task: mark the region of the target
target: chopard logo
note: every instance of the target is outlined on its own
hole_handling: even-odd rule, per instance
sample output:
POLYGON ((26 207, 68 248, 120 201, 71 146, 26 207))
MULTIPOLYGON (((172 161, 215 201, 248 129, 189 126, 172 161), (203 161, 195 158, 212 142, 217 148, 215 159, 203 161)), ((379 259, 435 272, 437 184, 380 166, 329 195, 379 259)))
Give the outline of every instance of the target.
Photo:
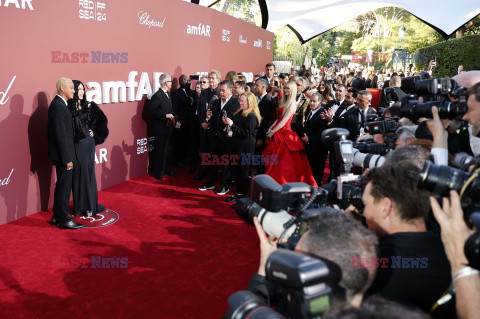
POLYGON ((232 32, 228 31, 230 30, 222 29, 222 41, 229 42, 230 42, 230 33, 232 32))
POLYGON ((2 105, 6 104, 9 98, 8 95, 8 93, 14 82, 16 78, 14 75, 10 83, 7 88, 4 92, 0 91, 0 105, 2 105))
POLYGON ((243 44, 246 44, 248 39, 248 36, 247 38, 243 38, 243 36, 241 35, 239 35, 239 42, 243 44))
POLYGON ((150 15, 145 11, 139 11, 137 15, 139 19, 139 23, 142 25, 148 26, 149 30, 152 26, 155 27, 163 28, 166 17, 161 21, 160 20, 150 19, 150 15))
POLYGON ((262 42, 264 42, 260 39, 259 39, 255 41, 254 42, 254 47, 258 47, 261 48, 262 46, 262 42))
POLYGON ((12 167, 12 170, 11 170, 9 175, 7 175, 9 176, 3 179, 0 179, 0 186, 4 186, 10 183, 10 178, 14 170, 12 167))
MULTIPOLYGON (((17 9, 21 9, 25 10, 27 5, 29 10, 34 11, 34 9, 31 3, 33 1, 31 0, 5 0, 3 4, 4 7, 9 7, 9 5, 14 5, 17 9)), ((2 1, 0 0, 0 8, 2 5, 2 1)))
POLYGON ((201 36, 210 37, 210 26, 208 25, 203 24, 199 23, 198 26, 188 25, 187 26, 187 34, 189 34, 201 36))
POLYGON ((79 18, 87 20, 106 21, 106 4, 103 2, 99 2, 88 0, 79 0, 79 18))

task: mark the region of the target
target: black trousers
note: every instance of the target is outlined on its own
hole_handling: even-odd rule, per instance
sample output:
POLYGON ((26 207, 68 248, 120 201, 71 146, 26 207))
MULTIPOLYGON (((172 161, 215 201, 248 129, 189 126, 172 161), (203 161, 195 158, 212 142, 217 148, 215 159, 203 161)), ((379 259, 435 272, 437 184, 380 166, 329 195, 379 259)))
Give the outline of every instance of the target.
POLYGON ((307 148, 306 150, 306 154, 312 171, 313 175, 318 186, 321 186, 323 183, 323 178, 325 166, 326 159, 328 154, 328 150, 327 152, 323 151, 319 152, 317 151, 315 152, 307 148))
POLYGON ((53 214, 53 218, 57 219, 58 222, 63 223, 68 222, 69 208, 69 203, 70 195, 72 191, 73 175, 73 170, 67 170, 64 164, 58 162, 54 162, 56 169, 57 179, 55 187, 54 195, 53 214))
POLYGON ((154 148, 153 176, 156 178, 162 178, 165 172, 169 172, 172 171, 173 161, 173 153, 172 155, 173 147, 173 140, 172 133, 167 134, 154 134, 154 148))
MULTIPOLYGON (((220 140, 215 136, 209 136, 210 138, 210 153, 215 156, 218 156, 219 159, 223 156, 221 155, 227 154, 227 143, 220 140)), ((207 171, 207 185, 213 185, 215 184, 217 180, 218 170, 221 166, 215 165, 209 165, 207 171)), ((222 182, 226 182, 227 181, 222 178, 222 182)))

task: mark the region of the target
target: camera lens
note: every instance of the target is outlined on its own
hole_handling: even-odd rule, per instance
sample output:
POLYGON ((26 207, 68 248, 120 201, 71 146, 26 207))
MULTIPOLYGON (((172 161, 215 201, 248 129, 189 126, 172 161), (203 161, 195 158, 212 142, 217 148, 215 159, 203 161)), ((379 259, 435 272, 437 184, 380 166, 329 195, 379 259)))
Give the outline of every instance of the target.
POLYGON ((449 196, 449 190, 456 190, 459 194, 463 186, 471 175, 467 173, 447 166, 437 166, 430 162, 427 162, 421 172, 419 180, 419 187, 428 190, 434 194, 442 197, 449 196))

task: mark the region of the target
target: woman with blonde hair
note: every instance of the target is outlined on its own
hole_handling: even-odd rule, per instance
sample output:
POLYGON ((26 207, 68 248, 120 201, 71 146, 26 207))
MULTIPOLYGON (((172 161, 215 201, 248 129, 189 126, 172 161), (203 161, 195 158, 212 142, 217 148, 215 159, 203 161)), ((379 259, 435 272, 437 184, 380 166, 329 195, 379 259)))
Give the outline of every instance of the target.
POLYGON ((237 75, 236 71, 230 71, 226 74, 225 79, 226 80, 228 80, 234 84, 238 81, 239 81, 238 75, 237 75))
POLYGON ((263 152, 266 159, 265 163, 266 173, 276 180, 279 184, 283 184, 291 182, 304 182, 310 185, 317 185, 314 178, 304 150, 305 148, 303 143, 297 134, 291 128, 290 124, 297 108, 296 104, 297 86, 295 82, 288 82, 285 87, 281 101, 280 106, 277 110, 277 119, 272 125, 267 132, 267 145, 263 152))
POLYGON ((256 96, 250 92, 242 93, 239 97, 240 108, 234 114, 233 119, 226 118, 222 121, 229 127, 232 133, 228 135, 227 150, 229 155, 238 155, 238 161, 236 166, 232 166, 232 162, 223 170, 222 184, 227 186, 231 179, 232 175, 236 175, 237 185, 237 191, 235 195, 227 198, 227 202, 233 202, 242 197, 247 196, 249 176, 249 162, 244 163, 243 158, 251 159, 255 152, 256 134, 262 120, 257 102, 256 96))

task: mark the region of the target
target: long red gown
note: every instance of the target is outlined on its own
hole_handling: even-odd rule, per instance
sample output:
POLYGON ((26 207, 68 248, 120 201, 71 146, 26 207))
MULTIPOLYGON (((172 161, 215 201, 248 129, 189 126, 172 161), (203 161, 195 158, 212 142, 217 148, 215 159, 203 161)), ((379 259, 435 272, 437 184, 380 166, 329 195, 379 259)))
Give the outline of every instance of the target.
MULTIPOLYGON (((295 131, 293 131, 290 124, 293 117, 293 114, 284 126, 279 130, 274 133, 272 140, 267 140, 267 144, 262 154, 271 158, 272 154, 278 156, 278 161, 272 163, 265 161, 266 173, 277 181, 281 185, 292 182, 303 182, 313 186, 318 186, 313 176, 305 151, 303 143, 295 131)), ((277 126, 281 120, 284 106, 277 108, 277 126)))

